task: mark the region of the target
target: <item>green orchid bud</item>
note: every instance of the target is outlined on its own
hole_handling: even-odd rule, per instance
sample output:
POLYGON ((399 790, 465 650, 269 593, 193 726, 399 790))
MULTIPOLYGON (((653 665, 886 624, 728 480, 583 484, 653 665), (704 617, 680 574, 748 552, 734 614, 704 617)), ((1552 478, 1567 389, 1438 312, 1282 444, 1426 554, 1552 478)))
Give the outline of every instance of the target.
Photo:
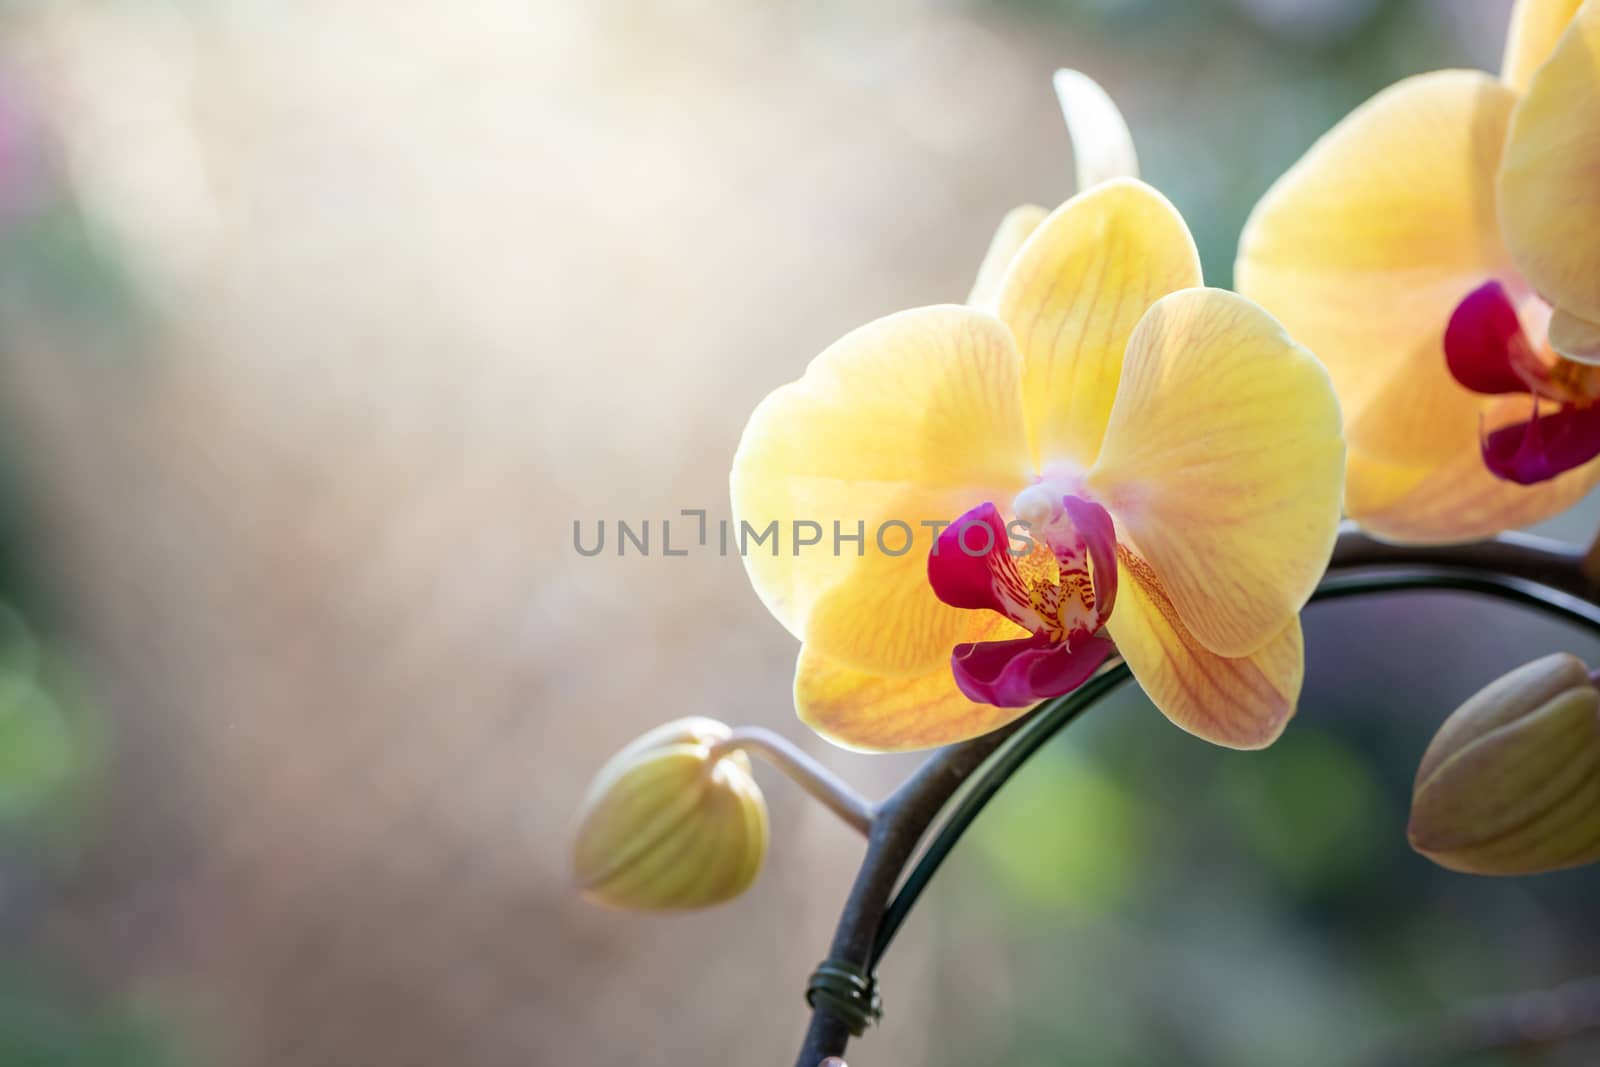
POLYGON ((605 903, 630 910, 690 909, 718 904, 738 896, 753 883, 764 861, 768 838, 767 810, 745 754, 718 745, 731 735, 727 725, 705 718, 685 718, 654 729, 614 755, 599 772, 581 807, 574 849, 574 865, 578 884, 589 895, 605 903))
POLYGON ((1567 868, 1600 860, 1600 694, 1581 660, 1565 653, 1546 656, 1507 674, 1480 691, 1448 718, 1426 751, 1417 776, 1408 835, 1414 849, 1452 870, 1488 875, 1520 875, 1567 868))

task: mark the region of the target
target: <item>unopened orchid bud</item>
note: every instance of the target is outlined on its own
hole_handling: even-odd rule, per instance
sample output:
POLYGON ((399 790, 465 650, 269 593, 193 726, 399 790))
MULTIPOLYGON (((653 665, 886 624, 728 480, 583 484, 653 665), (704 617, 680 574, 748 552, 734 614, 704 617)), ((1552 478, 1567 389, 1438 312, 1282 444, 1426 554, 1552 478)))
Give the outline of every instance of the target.
POLYGON ((1547 656, 1504 675, 1471 698, 1449 717, 1425 753, 1417 777, 1408 833, 1413 847, 1445 868, 1487 875, 1519 875, 1562 869, 1600 860, 1600 695, 1582 661, 1565 653, 1547 656))
POLYGON ((1124 177, 1138 178, 1139 165, 1131 134, 1123 116, 1105 89, 1086 75, 1075 70, 1061 69, 1054 73, 1054 85, 1073 146, 1076 177, 1076 192, 1080 193, 1101 183, 1124 177))
POLYGON ((764 860, 768 838, 767 808, 744 753, 717 747, 731 735, 727 725, 705 718, 686 718, 655 728, 616 754, 599 772, 581 808, 574 850, 576 880, 585 892, 604 903, 631 910, 669 910, 710 906, 737 897, 755 880, 764 860))

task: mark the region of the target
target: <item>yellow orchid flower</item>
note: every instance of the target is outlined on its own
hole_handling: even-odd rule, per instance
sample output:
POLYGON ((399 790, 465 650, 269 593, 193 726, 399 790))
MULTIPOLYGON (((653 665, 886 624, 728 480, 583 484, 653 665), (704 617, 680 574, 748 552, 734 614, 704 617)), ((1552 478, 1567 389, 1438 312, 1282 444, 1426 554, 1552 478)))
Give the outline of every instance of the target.
POLYGON ((1294 710, 1304 669, 1298 613, 1323 572, 1336 534, 1344 453, 1337 402, 1324 368, 1259 307, 1232 293, 1203 287, 1198 255, 1184 220, 1161 194, 1125 172, 1135 165, 1125 126, 1102 91, 1071 73, 1057 78, 1084 176, 1103 179, 1050 213, 1019 208, 1001 226, 968 305, 923 307, 882 318, 845 336, 759 405, 743 434, 730 476, 733 512, 742 531, 794 530, 793 542, 751 546, 742 555, 758 596, 802 643, 794 688, 800 717, 838 744, 875 751, 926 748, 985 734, 1086 679, 1115 647, 1158 707, 1180 727, 1220 744, 1244 748, 1270 744, 1294 710))
POLYGON ((1412 77, 1375 96, 1324 136, 1262 199, 1243 232, 1236 272, 1237 289, 1272 312, 1326 364, 1340 394, 1350 452, 1346 512, 1369 531, 1395 541, 1438 543, 1476 539, 1552 516, 1577 501, 1600 475, 1600 294, 1600 0, 1520 0, 1514 9, 1502 77, 1456 69, 1412 77))

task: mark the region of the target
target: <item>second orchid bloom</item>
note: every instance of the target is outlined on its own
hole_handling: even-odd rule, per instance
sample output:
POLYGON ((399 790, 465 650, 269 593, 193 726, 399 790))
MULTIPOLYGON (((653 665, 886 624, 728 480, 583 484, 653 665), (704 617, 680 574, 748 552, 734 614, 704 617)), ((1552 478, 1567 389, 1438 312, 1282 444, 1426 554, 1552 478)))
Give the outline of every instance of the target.
POLYGON ((1243 234, 1236 274, 1239 290, 1275 314, 1328 365, 1344 404, 1350 456, 1346 505, 1351 518, 1381 537, 1410 542, 1470 541, 1563 512, 1600 479, 1600 225, 1600 0, 1520 0, 1514 11, 1502 76, 1454 69, 1410 78, 1377 95, 1328 133, 1263 199, 1243 234))
POLYGON ((1340 411, 1324 368, 1260 307, 1232 293, 1203 287, 1199 259, 1186 224, 1165 197, 1130 176, 1085 189, 1052 213, 1020 208, 1002 226, 969 305, 925 307, 892 315, 847 334, 757 407, 740 442, 731 478, 735 517, 756 529, 802 522, 868 533, 860 542, 748 550, 745 564, 762 601, 802 642, 794 691, 801 718, 839 744, 877 750, 932 747, 986 733, 1086 679, 1115 648, 1158 707, 1179 726, 1222 745, 1257 748, 1274 740, 1294 710, 1304 667, 1298 613, 1324 571, 1336 535, 1344 467, 1340 411))

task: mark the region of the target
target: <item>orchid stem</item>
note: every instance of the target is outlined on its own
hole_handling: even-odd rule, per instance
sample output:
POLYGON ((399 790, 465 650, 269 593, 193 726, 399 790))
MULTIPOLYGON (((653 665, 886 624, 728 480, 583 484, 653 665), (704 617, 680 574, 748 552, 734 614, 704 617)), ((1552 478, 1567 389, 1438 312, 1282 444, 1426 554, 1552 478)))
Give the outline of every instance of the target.
POLYGON ((1580 562, 1579 568, 1583 576, 1593 587, 1600 588, 1600 532, 1597 532, 1595 538, 1591 543, 1580 562))
POLYGON ((869 835, 873 818, 873 807, 846 782, 789 740, 774 732, 760 727, 741 727, 733 730, 729 736, 713 745, 710 754, 712 761, 736 751, 752 752, 783 773, 864 837, 869 835))

